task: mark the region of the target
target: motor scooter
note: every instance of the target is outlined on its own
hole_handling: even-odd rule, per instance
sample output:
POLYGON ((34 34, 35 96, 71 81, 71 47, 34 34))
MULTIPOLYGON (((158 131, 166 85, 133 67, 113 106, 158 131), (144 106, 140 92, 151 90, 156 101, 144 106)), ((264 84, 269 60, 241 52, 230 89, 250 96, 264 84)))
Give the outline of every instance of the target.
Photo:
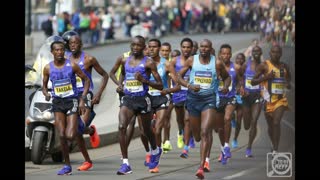
MULTIPOLYGON (((48 63, 53 60, 53 56, 50 51, 50 38, 48 38, 44 44, 40 48, 37 55, 33 65, 25 64, 25 86, 26 90, 25 93, 28 97, 28 93, 30 93, 29 98, 29 106, 24 106, 28 112, 26 111, 26 137, 29 138, 29 150, 27 155, 34 164, 41 164, 47 155, 51 155, 53 162, 63 162, 63 157, 62 152, 60 149, 60 140, 58 134, 57 129, 54 124, 54 115, 51 111, 52 105, 52 101, 46 101, 44 96, 42 92, 42 80, 43 76, 42 74, 44 66, 48 63)), ((47 88, 51 88, 51 83, 50 81, 47 88)))
MULTIPOLYGON (((44 96, 42 92, 42 87, 40 84, 36 83, 25 82, 25 88, 33 90, 29 97, 30 102, 29 109, 29 114, 26 118, 26 135, 30 141, 29 150, 30 148, 30 155, 31 161, 35 164, 41 164, 48 154, 50 154, 54 162, 62 162, 63 160, 62 152, 60 149, 60 140, 58 136, 57 128, 55 128, 54 122, 54 115, 51 111, 52 107, 52 101, 46 101, 44 96)), ((34 69, 32 71, 36 72, 34 69)))
MULTIPOLYGON (((42 91, 43 70, 46 64, 53 61, 53 56, 50 51, 50 46, 55 37, 51 35, 46 41, 40 48, 35 61, 33 65, 25 65, 25 88, 33 91, 29 96, 29 107, 25 107, 30 111, 26 112, 26 135, 30 141, 29 145, 30 153, 30 157, 31 161, 35 164, 41 164, 47 155, 51 155, 52 160, 55 162, 63 162, 63 156, 60 145, 60 139, 57 128, 55 128, 55 124, 54 113, 50 110, 52 110, 52 98, 48 101, 46 101, 42 91)), ((72 141, 69 145, 69 150, 72 151, 77 144, 72 141)), ((48 83, 49 94, 51 91, 52 85, 50 80, 48 83)))

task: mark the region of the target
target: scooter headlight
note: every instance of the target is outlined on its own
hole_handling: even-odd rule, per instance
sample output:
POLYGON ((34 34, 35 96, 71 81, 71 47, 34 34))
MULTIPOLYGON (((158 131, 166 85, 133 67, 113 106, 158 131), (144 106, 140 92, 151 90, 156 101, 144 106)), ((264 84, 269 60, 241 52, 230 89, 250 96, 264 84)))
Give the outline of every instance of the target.
POLYGON ((38 108, 34 108, 33 114, 35 118, 35 119, 42 120, 49 120, 53 119, 54 116, 52 112, 48 111, 41 112, 38 108))
POLYGON ((46 111, 41 114, 43 114, 43 118, 47 120, 50 120, 54 118, 54 117, 53 113, 49 111, 46 111))

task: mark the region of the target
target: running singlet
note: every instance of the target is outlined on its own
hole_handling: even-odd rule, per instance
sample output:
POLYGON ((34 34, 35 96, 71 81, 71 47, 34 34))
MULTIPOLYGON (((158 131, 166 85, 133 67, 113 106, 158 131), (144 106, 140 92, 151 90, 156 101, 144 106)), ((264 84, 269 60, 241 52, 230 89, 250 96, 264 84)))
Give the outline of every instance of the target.
MULTIPOLYGON (((186 100, 187 92, 188 88, 184 86, 181 86, 181 90, 173 93, 172 97, 172 101, 175 103, 181 102, 186 100)), ((175 69, 176 72, 179 72, 180 71, 182 67, 181 60, 181 56, 178 56, 176 60, 175 69)), ((190 71, 189 69, 185 74, 183 78, 185 79, 183 80, 189 81, 190 71)), ((175 84, 174 81, 172 81, 172 85, 174 88, 175 84)))
MULTIPOLYGON (((79 62, 77 63, 82 71, 87 75, 90 81, 89 93, 90 92, 92 92, 94 87, 92 79, 92 77, 91 73, 90 73, 85 70, 84 63, 85 54, 83 51, 80 56, 79 62)), ((76 84, 79 92, 83 92, 84 90, 84 83, 81 78, 76 75, 76 82, 77 82, 76 84)), ((70 55, 69 59, 71 57, 71 53, 70 55)))
POLYGON ((251 85, 251 81, 253 78, 255 74, 255 71, 253 71, 250 69, 251 65, 251 59, 248 60, 248 61, 244 75, 245 83, 245 90, 249 92, 260 92, 261 88, 260 85, 251 86, 253 85, 251 85))
POLYGON ((144 84, 141 82, 135 79, 135 74, 136 72, 140 72, 144 79, 148 80, 151 78, 150 77, 146 72, 145 66, 147 58, 147 56, 144 56, 144 57, 138 65, 134 67, 130 66, 129 63, 132 57, 133 56, 131 56, 127 58, 125 65, 125 71, 124 88, 124 92, 126 95, 137 96, 144 96, 147 94, 148 90, 148 85, 144 84))
POLYGON ((263 86, 269 91, 264 91, 264 93, 270 93, 270 102, 272 103, 284 97, 285 95, 285 90, 284 92, 285 87, 285 83, 286 81, 284 77, 285 77, 286 72, 285 68, 280 68, 280 69, 274 66, 270 61, 271 60, 266 60, 266 64, 268 65, 268 72, 266 73, 270 73, 272 70, 274 74, 274 78, 273 79, 269 81, 263 82, 263 86))
MULTIPOLYGON (((166 71, 165 69, 165 65, 166 59, 162 57, 160 58, 160 62, 157 66, 157 70, 161 78, 163 84, 163 88, 165 89, 168 88, 167 77, 166 71)), ((157 96, 161 95, 161 91, 150 86, 149 85, 149 89, 148 93, 152 96, 157 96)), ((151 73, 150 80, 150 81, 155 82, 155 80, 152 74, 151 73)))
POLYGON ((52 95, 53 97, 64 98, 73 97, 77 97, 78 93, 76 85, 76 79, 75 74, 72 69, 71 63, 69 59, 67 59, 64 66, 61 68, 56 68, 53 61, 49 63, 50 69, 50 73, 49 77, 51 82, 52 82, 52 95))
POLYGON ((190 78, 189 83, 193 85, 200 85, 200 92, 188 91, 188 93, 200 95, 210 95, 214 94, 217 90, 218 86, 217 74, 216 71, 215 62, 215 57, 211 55, 210 61, 209 64, 201 64, 199 58, 199 54, 195 55, 194 54, 194 59, 192 67, 190 74, 190 78))
POLYGON ((229 88, 229 92, 226 94, 222 93, 221 91, 224 86, 224 82, 221 80, 220 79, 219 84, 218 93, 220 97, 228 97, 226 98, 234 97, 236 94, 236 74, 234 64, 233 62, 230 62, 230 68, 228 72, 231 78, 231 82, 229 88))
MULTIPOLYGON (((120 65, 116 72, 116 78, 118 81, 121 73, 122 67, 122 65, 120 65)), ((123 53, 123 58, 126 59, 130 56, 131 51, 130 51, 123 53)))

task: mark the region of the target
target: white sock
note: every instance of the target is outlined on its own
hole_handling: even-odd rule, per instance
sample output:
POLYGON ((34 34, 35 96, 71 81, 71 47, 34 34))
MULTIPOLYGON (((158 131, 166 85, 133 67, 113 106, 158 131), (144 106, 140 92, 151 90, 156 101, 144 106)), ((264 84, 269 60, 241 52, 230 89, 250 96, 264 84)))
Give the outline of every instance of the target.
POLYGON ((209 156, 208 158, 207 156, 205 161, 209 163, 209 156))
POLYGON ((224 153, 224 147, 222 146, 220 147, 222 152, 224 153))
POLYGON ((151 150, 151 154, 154 155, 158 154, 159 152, 159 147, 155 147, 157 148, 155 150, 151 150))
POLYGON ((224 148, 225 147, 229 147, 229 144, 225 142, 224 148))
POLYGON ((128 159, 123 159, 123 164, 125 164, 129 165, 128 159))

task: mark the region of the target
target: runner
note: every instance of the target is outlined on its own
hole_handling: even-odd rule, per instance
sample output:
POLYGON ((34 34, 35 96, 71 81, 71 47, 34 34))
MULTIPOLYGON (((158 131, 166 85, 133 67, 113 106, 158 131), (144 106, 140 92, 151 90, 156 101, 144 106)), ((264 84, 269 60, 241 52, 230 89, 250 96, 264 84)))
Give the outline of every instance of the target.
POLYGON ((204 170, 205 160, 212 142, 212 130, 214 129, 223 128, 223 123, 216 121, 216 114, 217 110, 216 101, 218 87, 219 83, 218 76, 224 81, 224 86, 221 92, 227 93, 231 80, 223 62, 211 55, 212 43, 209 39, 203 39, 200 44, 200 54, 188 58, 179 72, 178 76, 180 85, 188 87, 187 95, 186 106, 190 116, 190 126, 195 139, 198 143, 201 139, 200 150, 200 166, 196 174, 197 178, 204 179, 204 170), (182 79, 188 70, 190 70, 190 79, 188 80, 182 79))
POLYGON ((278 151, 281 131, 281 122, 284 112, 288 110, 288 101, 286 97, 285 88, 291 89, 290 83, 291 79, 291 74, 288 65, 285 63, 280 61, 282 54, 282 48, 278 45, 273 45, 269 53, 271 59, 264 62, 257 66, 257 70, 251 82, 253 86, 257 85, 262 83, 263 89, 263 96, 266 101, 264 111, 265 109, 265 116, 267 121, 268 127, 268 132, 270 139, 272 143, 272 152, 275 153, 278 151))

